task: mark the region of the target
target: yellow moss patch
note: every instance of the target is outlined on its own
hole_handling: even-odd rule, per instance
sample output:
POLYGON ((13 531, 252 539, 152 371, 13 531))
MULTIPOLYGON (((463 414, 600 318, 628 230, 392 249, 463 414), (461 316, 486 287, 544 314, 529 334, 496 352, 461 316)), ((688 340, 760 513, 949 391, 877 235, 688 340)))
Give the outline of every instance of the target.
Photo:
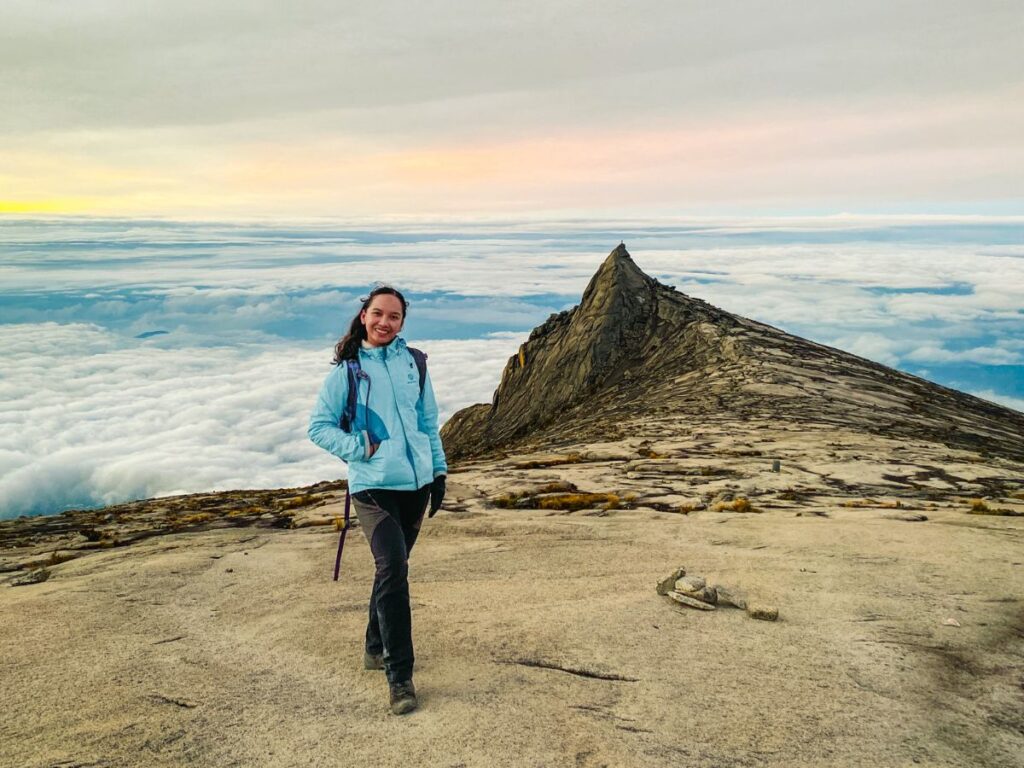
POLYGON ((206 512, 200 512, 176 518, 172 522, 173 527, 182 527, 200 524, 209 521, 215 517, 214 513, 206 512))
POLYGON ((515 506, 518 501, 542 494, 565 492, 573 492, 577 489, 575 485, 566 481, 556 481, 544 485, 534 491, 526 491, 510 492, 503 494, 491 499, 490 503, 494 506, 501 508, 511 508, 515 506))
POLYGON ((304 494, 280 501, 277 506, 280 510, 285 510, 308 506, 321 500, 322 496, 315 494, 304 494))
POLYGON ((501 508, 511 508, 519 498, 523 498, 524 494, 507 493, 491 499, 491 505, 501 508))
POLYGON ((46 561, 46 565, 54 565, 74 559, 77 556, 73 553, 69 552, 53 551, 46 561))
POLYGON ((901 508, 902 504, 899 500, 889 501, 880 501, 868 498, 863 499, 851 500, 841 502, 840 506, 851 508, 863 508, 867 507, 893 509, 901 508))
POLYGON ((972 514, 1015 517, 1024 516, 1024 512, 1019 511, 1006 508, 995 508, 989 507, 983 499, 970 499, 970 508, 967 514, 972 514))
POLYGON ((581 455, 577 453, 572 453, 561 456, 554 456, 532 460, 526 460, 513 462, 511 466, 517 469, 528 469, 543 468, 560 465, 581 463, 583 459, 581 455))
POLYGON ((247 507, 238 509, 230 510, 227 514, 228 517, 236 517, 253 515, 257 515, 265 512, 264 508, 256 506, 249 506, 247 507))
POLYGON ((619 497, 614 494, 592 493, 568 493, 548 496, 538 500, 538 507, 542 509, 573 511, 603 505, 605 509, 615 508, 619 503, 619 497))
POLYGON ((743 513, 756 512, 756 510, 747 498, 740 497, 726 503, 725 501, 716 503, 713 507, 713 511, 720 512, 725 511, 743 513))

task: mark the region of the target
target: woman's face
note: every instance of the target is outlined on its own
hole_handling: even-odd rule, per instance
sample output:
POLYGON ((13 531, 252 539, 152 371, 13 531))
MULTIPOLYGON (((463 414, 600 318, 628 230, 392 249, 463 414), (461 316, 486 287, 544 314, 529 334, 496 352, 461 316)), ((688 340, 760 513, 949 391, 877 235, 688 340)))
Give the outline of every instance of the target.
POLYGON ((403 308, 401 301, 395 296, 390 294, 378 294, 373 298, 369 307, 360 313, 360 320, 366 329, 368 342, 374 346, 382 346, 391 342, 401 329, 404 321, 403 308))

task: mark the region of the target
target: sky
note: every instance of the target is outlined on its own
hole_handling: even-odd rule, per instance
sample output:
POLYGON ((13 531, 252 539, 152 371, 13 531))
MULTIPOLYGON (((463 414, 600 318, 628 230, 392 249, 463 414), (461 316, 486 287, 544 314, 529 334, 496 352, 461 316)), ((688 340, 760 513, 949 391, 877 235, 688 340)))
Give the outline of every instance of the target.
POLYGON ((0 212, 206 219, 288 217, 388 218, 554 216, 806 215, 844 212, 1015 215, 1024 201, 1024 9, 1018 1, 708 2, 652 0, 524 3, 431 1, 350 4, 315 0, 227 3, 204 0, 2 0, 0 55, 0 212))

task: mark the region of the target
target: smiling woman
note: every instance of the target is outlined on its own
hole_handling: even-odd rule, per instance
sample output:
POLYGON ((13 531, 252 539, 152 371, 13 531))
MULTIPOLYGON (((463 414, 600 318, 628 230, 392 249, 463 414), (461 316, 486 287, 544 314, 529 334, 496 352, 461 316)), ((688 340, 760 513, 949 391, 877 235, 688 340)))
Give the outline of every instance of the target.
POLYGON ((374 555, 376 571, 369 602, 369 617, 365 635, 364 667, 385 670, 390 689, 391 710, 402 715, 418 706, 412 676, 414 663, 408 578, 408 558, 420 530, 429 497, 431 518, 438 510, 444 497, 447 466, 438 426, 438 410, 423 354, 409 348, 399 336, 409 304, 398 290, 381 284, 365 299, 348 332, 336 346, 334 368, 326 378, 310 419, 308 434, 312 441, 349 465, 349 489, 359 522, 374 555))

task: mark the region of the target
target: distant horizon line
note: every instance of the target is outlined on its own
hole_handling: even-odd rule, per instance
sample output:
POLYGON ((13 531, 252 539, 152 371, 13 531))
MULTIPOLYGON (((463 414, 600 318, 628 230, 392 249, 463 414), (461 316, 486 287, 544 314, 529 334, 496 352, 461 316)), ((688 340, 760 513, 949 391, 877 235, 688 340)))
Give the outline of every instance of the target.
POLYGON ((898 224, 969 224, 973 223, 1024 224, 1024 214, 934 213, 863 213, 847 211, 824 213, 750 214, 655 214, 646 216, 558 214, 482 215, 398 214, 350 217, 335 215, 310 215, 306 216, 257 214, 226 216, 205 216, 14 212, 4 212, 0 206, 0 223, 116 222, 182 224, 349 226, 426 225, 450 224, 470 226, 599 224, 603 226, 622 225, 678 224, 729 225, 756 225, 816 223, 846 224, 871 223, 898 224))

